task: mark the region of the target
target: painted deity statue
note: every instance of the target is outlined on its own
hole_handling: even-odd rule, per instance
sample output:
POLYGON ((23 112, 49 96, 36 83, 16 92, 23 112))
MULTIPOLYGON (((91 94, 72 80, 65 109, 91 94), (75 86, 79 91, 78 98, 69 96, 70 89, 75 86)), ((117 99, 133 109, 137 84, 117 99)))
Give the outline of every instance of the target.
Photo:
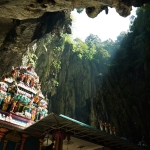
POLYGON ((8 106, 11 100, 11 96, 9 95, 4 99, 4 103, 2 107, 2 110, 5 111, 8 109, 8 106))
POLYGON ((37 93, 33 98, 33 102, 36 104, 38 104, 40 100, 39 97, 39 93, 37 93))
POLYGON ((10 73, 13 78, 15 79, 17 76, 17 72, 14 67, 13 65, 12 68, 11 73, 10 73))
POLYGON ((44 118, 45 113, 44 109, 42 109, 39 114, 40 114, 39 119, 42 120, 40 119, 44 118))
POLYGON ((37 84, 37 90, 40 91, 41 91, 41 84, 39 84, 41 83, 37 84))
POLYGON ((30 75, 26 75, 27 79, 26 77, 26 85, 29 86, 30 85, 31 77, 30 75))
POLYGON ((20 83, 21 81, 23 84, 24 80, 25 82, 26 76, 25 74, 21 74, 19 75, 20 79, 20 83))
POLYGON ((36 108, 34 107, 31 111, 31 120, 34 121, 36 116, 36 108))
POLYGON ((0 94, 0 109, 2 107, 2 103, 6 96, 5 94, 1 93, 0 94))
POLYGON ((31 113, 32 107, 33 107, 31 103, 29 103, 29 105, 24 106, 23 111, 25 111, 29 113, 31 113))
POLYGON ((33 77, 30 82, 30 87, 33 88, 34 88, 35 84, 35 81, 33 77))
POLYGON ((15 101, 12 103, 11 110, 9 111, 14 112, 15 108, 17 105, 18 101, 15 101))
POLYGON ((103 130, 104 129, 102 120, 99 121, 100 129, 102 132, 103 130))
POLYGON ((112 134, 112 128, 111 124, 108 125, 109 129, 109 133, 112 134))
POLYGON ((105 121, 104 126, 105 132, 108 132, 108 125, 105 121))
POLYGON ((47 103, 43 98, 40 102, 39 100, 38 107, 42 107, 40 108, 45 109, 47 108, 47 103))
POLYGON ((39 113, 39 120, 40 120, 47 116, 48 110, 46 109, 41 109, 41 111, 39 113))
POLYGON ((116 136, 116 128, 114 126, 112 129, 114 135, 116 136))
POLYGON ((35 121, 38 121, 40 117, 40 113, 42 110, 42 108, 38 107, 37 110, 36 114, 36 118, 35 121))

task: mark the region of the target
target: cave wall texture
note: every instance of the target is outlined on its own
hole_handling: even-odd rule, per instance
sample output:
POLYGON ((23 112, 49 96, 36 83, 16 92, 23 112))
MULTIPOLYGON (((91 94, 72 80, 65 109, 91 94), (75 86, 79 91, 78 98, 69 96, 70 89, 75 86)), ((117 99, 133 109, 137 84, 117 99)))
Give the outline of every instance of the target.
MULTIPOLYGON (((18 66, 22 64, 22 58, 30 47, 36 43, 40 47, 35 51, 38 58, 36 70, 40 76, 43 90, 48 96, 50 100, 50 111, 64 114, 97 127, 99 119, 112 123, 118 130, 118 136, 127 136, 131 141, 138 142, 144 134, 148 140, 150 133, 149 126, 150 128, 149 113, 149 101, 148 99, 149 95, 144 95, 141 97, 137 94, 133 95, 134 91, 130 90, 132 89, 134 77, 132 73, 123 74, 119 77, 115 70, 109 70, 111 75, 104 77, 98 75, 103 68, 104 73, 109 71, 105 70, 105 66, 100 66, 86 60, 82 61, 77 58, 74 53, 71 52, 71 48, 63 52, 59 51, 56 57, 52 50, 45 51, 43 44, 49 36, 53 37, 53 41, 59 41, 62 33, 71 33, 70 27, 71 23, 70 15, 70 11, 76 8, 86 8, 86 12, 88 16, 94 18, 102 11, 109 7, 114 7, 119 14, 124 17, 129 15, 131 10, 131 6, 139 7, 150 0, 105 0, 74 0, 25 0, 6 0, 8 1, 1 0, 0 5, 0 63, 1 61, 0 70, 0 76, 7 72, 12 66, 18 66), (54 59, 61 59, 61 70, 54 70, 52 66, 54 59), (57 78, 60 86, 53 86, 52 82, 57 78), (141 101, 141 98, 148 101, 141 101), (47 84, 48 82, 48 86, 44 86, 47 84)), ((47 49, 52 49, 56 46, 52 43, 47 45, 47 49)))
POLYGON ((1 17, 6 18, 10 18, 22 20, 32 18, 38 18, 42 16, 45 12, 53 12, 65 10, 72 10, 75 8, 86 8, 86 12, 88 16, 93 18, 97 16, 100 12, 104 10, 108 7, 114 7, 119 14, 124 17, 129 15, 131 10, 132 10, 131 6, 139 7, 143 5, 145 3, 149 2, 149 0, 121 0, 123 1, 117 0, 71 0, 25 0, 27 1, 22 0, 18 1, 19 0, 1 0, 0 5, 0 11, 1 17))
POLYGON ((61 63, 61 69, 58 76, 59 85, 57 89, 55 94, 50 97, 51 101, 51 107, 50 109, 52 112, 61 113, 96 127, 99 128, 99 120, 109 123, 117 128, 117 136, 122 137, 127 137, 131 142, 137 143, 141 140, 143 136, 148 143, 150 133, 149 126, 150 128, 149 116, 150 112, 149 87, 149 83, 145 77, 149 77, 149 71, 144 71, 144 65, 141 65, 135 72, 134 68, 132 71, 118 71, 118 67, 109 67, 104 64, 100 64, 92 61, 81 59, 73 52, 71 50, 72 48, 65 50, 62 54, 61 63))

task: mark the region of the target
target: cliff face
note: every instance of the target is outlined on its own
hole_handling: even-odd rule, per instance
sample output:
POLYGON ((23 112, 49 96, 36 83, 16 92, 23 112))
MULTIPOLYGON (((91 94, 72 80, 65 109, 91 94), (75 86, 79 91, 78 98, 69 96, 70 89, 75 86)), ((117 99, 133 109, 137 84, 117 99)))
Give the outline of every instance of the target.
MULTIPOLYGON (((135 68, 127 68, 123 66, 125 62, 121 58, 122 63, 120 63, 121 67, 119 66, 109 66, 102 63, 97 63, 97 62, 79 58, 76 53, 71 50, 73 49, 72 45, 67 45, 64 49, 64 51, 58 51, 58 49, 54 49, 54 43, 52 42, 47 48, 51 50, 46 52, 41 53, 40 59, 38 63, 38 71, 41 77, 41 81, 44 86, 43 90, 47 95, 50 101, 50 112, 61 113, 96 127, 99 128, 99 120, 109 123, 117 128, 117 136, 121 137, 125 137, 134 143, 138 143, 144 135, 147 142, 149 141, 149 137, 150 133, 149 128, 150 124, 149 119, 150 104, 149 97, 150 97, 149 90, 149 61, 145 60, 143 63, 139 62, 137 63, 135 68), (53 65, 53 58, 59 62, 61 67, 58 71, 53 65), (53 83, 56 83, 53 81, 58 81, 58 85, 53 83), (56 51, 57 56, 53 55, 56 51), (46 58, 45 60, 41 58, 46 58), (48 60, 48 63, 45 61, 48 60)), ((141 54, 140 56, 141 60, 145 54, 141 54)), ((130 64, 134 63, 131 60, 129 63, 130 64)), ((124 58, 124 53, 122 55, 124 58)), ((113 59, 120 58, 117 57, 113 59)), ((57 43, 61 41, 57 41, 57 43)), ((119 54, 115 54, 120 56, 119 54)))
MULTIPOLYGON (((78 120, 99 128, 99 120, 109 123, 117 128, 117 136, 122 137, 126 137, 131 141, 137 143, 140 141, 143 136, 145 136, 146 140, 149 140, 149 127, 150 123, 148 117, 149 119, 149 114, 150 106, 148 97, 150 96, 149 93, 145 87, 148 85, 141 75, 136 80, 134 72, 128 73, 124 72, 120 73, 116 72, 117 68, 105 68, 105 65, 100 65, 94 62, 86 60, 82 60, 75 55, 70 49, 63 52, 61 59, 61 69, 57 77, 57 80, 59 84, 54 93, 52 95, 52 89, 48 88, 52 87, 52 79, 50 82, 45 88, 50 90, 47 91, 48 96, 51 105, 50 112, 60 113, 69 116, 78 120)), ((139 74, 139 72, 136 73, 139 74)))
POLYGON ((93 61, 81 59, 73 52, 72 53, 71 48, 66 50, 62 53, 61 62, 61 68, 59 73, 57 77, 59 84, 55 94, 51 95, 50 96, 48 92, 49 99, 51 100, 51 106, 50 111, 67 115, 78 120, 99 128, 99 120, 102 120, 104 122, 109 123, 117 129, 117 137, 125 137, 131 141, 138 144, 144 135, 146 141, 149 142, 149 138, 150 132, 149 128, 150 126, 149 116, 150 110, 150 103, 149 96, 150 98, 149 87, 149 69, 147 68, 145 72, 144 66, 148 66, 148 62, 144 61, 145 65, 139 64, 138 69, 128 70, 128 71, 122 67, 120 70, 120 66, 118 67, 109 67, 103 64, 99 64, 93 61))
MULTIPOLYGON (((148 143, 150 131, 149 129, 150 123, 148 117, 149 119, 150 102, 148 97, 150 96, 148 90, 147 92, 149 83, 147 83, 145 79, 141 76, 135 77, 135 72, 129 72, 131 73, 124 72, 120 73, 116 72, 117 68, 109 70, 109 75, 108 75, 103 79, 102 88, 97 92, 97 96, 93 99, 95 116, 100 119, 110 123, 117 128, 117 132, 118 136, 127 138, 135 143, 138 143, 142 138, 144 136, 148 143)), ((140 75, 140 72, 144 70, 142 68, 136 74, 140 75)))
POLYGON ((0 40, 0 59, 1 63, 0 72, 0 77, 10 69, 12 65, 17 66, 18 66, 22 64, 22 59, 23 57, 30 48, 31 50, 34 43, 36 43, 38 39, 42 38, 42 36, 53 31, 55 27, 56 24, 59 24, 59 28, 63 29, 65 33, 71 33, 70 28, 68 28, 69 24, 65 25, 61 23, 61 20, 68 20, 64 18, 66 17, 65 13, 61 12, 56 12, 52 13, 45 13, 44 15, 37 19, 32 19, 20 20, 4 18, 0 18, 0 33, 1 31, 0 40))
MULTIPOLYGON (((144 1, 140 0, 134 1, 130 0, 126 0, 122 1, 116 0, 99 1, 95 0, 91 1, 83 0, 82 1, 78 0, 74 1, 70 0, 54 0, 34 0, 30 1, 26 0, 27 1, 21 0, 20 1, 14 0, 1 0, 0 5, 0 60, 1 64, 0 71, 0 77, 3 73, 8 71, 12 65, 18 66, 22 62, 22 57, 28 49, 28 45, 32 45, 46 33, 50 33, 53 29, 58 20, 54 19, 55 15, 61 18, 65 17, 59 11, 64 11, 68 13, 75 8, 86 8, 87 15, 91 17, 97 16, 99 12, 103 10, 107 10, 107 7, 115 7, 117 11, 120 15, 125 16, 129 15, 132 6, 140 6, 150 1, 146 0, 144 1), (54 13, 58 11, 59 13, 54 13), (16 59, 9 59, 14 58, 16 59)), ((65 31, 70 34, 69 24, 66 23, 66 27, 65 31)))

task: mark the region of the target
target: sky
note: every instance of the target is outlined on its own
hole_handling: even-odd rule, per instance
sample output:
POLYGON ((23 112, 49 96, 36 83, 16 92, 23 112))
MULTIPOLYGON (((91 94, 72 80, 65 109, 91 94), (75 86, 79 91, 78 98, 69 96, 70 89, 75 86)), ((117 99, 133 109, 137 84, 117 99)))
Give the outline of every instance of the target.
POLYGON ((101 12, 96 18, 90 18, 86 15, 85 11, 80 14, 79 13, 78 14, 76 10, 72 11, 72 13, 74 20, 72 24, 72 33, 73 38, 77 38, 77 37, 83 40, 84 41, 86 37, 92 33, 92 34, 96 35, 103 41, 104 41, 110 38, 115 41, 118 35, 123 31, 127 31, 129 28, 130 20, 130 16, 135 15, 136 8, 132 8, 131 15, 125 18, 120 16, 115 10, 114 8, 109 8, 109 12, 106 16, 105 11, 101 12))

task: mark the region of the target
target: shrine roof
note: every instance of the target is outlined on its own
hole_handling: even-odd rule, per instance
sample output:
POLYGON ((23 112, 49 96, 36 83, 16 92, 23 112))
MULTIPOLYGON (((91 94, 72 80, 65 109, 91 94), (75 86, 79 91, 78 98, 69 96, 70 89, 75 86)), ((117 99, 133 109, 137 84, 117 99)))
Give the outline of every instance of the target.
POLYGON ((70 132, 74 137, 97 144, 103 145, 103 146, 119 148, 126 150, 126 149, 137 150, 146 150, 146 148, 139 146, 129 141, 124 140, 119 137, 115 136, 105 132, 86 124, 71 118, 61 114, 59 115, 52 113, 50 113, 50 114, 41 120, 40 120, 34 124, 23 130, 25 132, 30 133, 34 136, 42 137, 49 132, 55 129, 61 129, 65 131, 66 132, 70 132))

